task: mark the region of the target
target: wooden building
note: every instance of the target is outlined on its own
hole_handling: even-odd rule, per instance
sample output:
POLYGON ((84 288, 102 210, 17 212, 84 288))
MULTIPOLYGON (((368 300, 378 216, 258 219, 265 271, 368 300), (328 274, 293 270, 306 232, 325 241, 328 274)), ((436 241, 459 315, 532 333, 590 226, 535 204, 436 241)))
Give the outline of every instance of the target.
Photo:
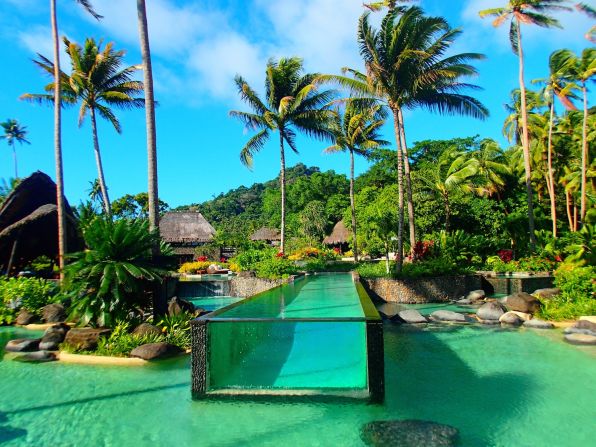
POLYGON ((212 241, 215 235, 216 231, 212 225, 198 212, 167 212, 161 218, 159 224, 160 234, 163 240, 171 245, 175 253, 178 257, 180 263, 193 261, 196 247, 212 241))

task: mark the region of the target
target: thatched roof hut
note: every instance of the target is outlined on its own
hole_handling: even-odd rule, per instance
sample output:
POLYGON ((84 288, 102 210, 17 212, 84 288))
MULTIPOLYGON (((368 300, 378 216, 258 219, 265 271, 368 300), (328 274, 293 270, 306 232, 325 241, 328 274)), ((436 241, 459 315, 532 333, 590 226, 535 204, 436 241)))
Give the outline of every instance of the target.
MULTIPOLYGON (((4 273, 8 266, 11 256, 13 257, 12 271, 19 271, 36 258, 43 255, 56 260, 58 253, 58 239, 56 193, 56 186, 49 176, 39 171, 24 179, 10 194, 0 208, 0 267, 4 273)), ((76 220, 66 199, 66 219, 67 247, 70 252, 80 250, 82 246, 82 241, 77 231, 76 220)))
POLYGON ((351 235, 349 231, 344 224, 343 220, 340 220, 334 227, 330 235, 324 238, 323 244, 328 245, 339 245, 347 243, 351 235))
POLYGON ((159 224, 159 228, 162 239, 174 246, 195 245, 212 241, 216 231, 212 225, 198 212, 167 212, 161 218, 159 224))
POLYGON ((264 241, 268 242, 281 241, 281 234, 279 230, 270 228, 262 227, 253 233, 250 237, 251 240, 256 241, 264 241))

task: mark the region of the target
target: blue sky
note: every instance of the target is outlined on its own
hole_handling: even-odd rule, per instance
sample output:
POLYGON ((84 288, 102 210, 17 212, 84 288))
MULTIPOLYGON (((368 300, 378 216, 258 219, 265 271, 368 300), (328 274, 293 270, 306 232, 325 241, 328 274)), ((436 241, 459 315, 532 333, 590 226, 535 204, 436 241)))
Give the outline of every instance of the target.
MULTIPOLYGON (((265 64, 269 57, 301 56, 308 71, 338 73, 343 65, 359 68, 361 64, 355 39, 357 19, 363 11, 361 0, 147 0, 153 57, 156 98, 160 104, 156 112, 157 124, 160 198, 173 206, 203 201, 237 186, 268 180, 276 176, 279 169, 279 156, 275 138, 256 157, 252 172, 240 164, 238 153, 250 135, 244 132, 241 124, 228 117, 229 109, 246 109, 239 101, 232 79, 239 72, 257 89, 261 89, 265 64)), ((31 62, 37 51, 51 57, 51 37, 49 25, 49 2, 45 0, 3 0, 0 4, 0 54, 4 69, 0 71, 0 119, 15 118, 28 127, 30 144, 18 148, 19 173, 22 177, 38 169, 54 176, 53 141, 53 115, 50 107, 34 105, 17 99, 24 92, 40 92, 48 81, 31 62)), ((407 136, 409 144, 422 139, 440 139, 476 135, 494 138, 505 144, 501 132, 509 91, 517 86, 517 60, 509 48, 506 26, 495 31, 488 20, 481 20, 476 11, 501 4, 505 0, 423 0, 418 2, 429 14, 445 16, 453 27, 463 27, 464 34, 454 47, 456 51, 483 52, 488 59, 477 64, 481 75, 473 81, 485 89, 475 94, 490 109, 491 117, 485 121, 456 117, 442 117, 417 110, 406 113, 407 136)), ((120 136, 105 122, 99 123, 99 135, 108 187, 112 199, 131 193, 147 191, 144 111, 116 111, 124 131, 120 136)), ((58 0, 60 32, 79 43, 87 37, 114 41, 116 48, 127 50, 126 62, 131 65, 140 63, 135 1, 94 0, 93 4, 104 19, 98 22, 86 15, 74 0, 58 0)), ((63 119, 63 144, 66 194, 70 202, 75 204, 86 198, 90 182, 97 178, 89 122, 77 128, 77 110, 66 110, 63 119)), ((558 16, 565 28, 561 30, 523 29, 527 60, 527 80, 546 76, 549 53, 564 46, 578 52, 590 43, 582 37, 591 25, 589 19, 577 13, 563 13, 558 16)), ((326 144, 299 137, 300 155, 288 154, 288 166, 300 162, 343 173, 349 172, 347 156, 321 154, 326 144)), ((12 154, 0 140, 0 179, 13 176, 12 154)), ((356 172, 362 172, 368 165, 359 159, 356 172)), ((386 138, 392 142, 391 127, 386 125, 386 138)), ((62 67, 67 66, 68 58, 62 57, 62 67)))

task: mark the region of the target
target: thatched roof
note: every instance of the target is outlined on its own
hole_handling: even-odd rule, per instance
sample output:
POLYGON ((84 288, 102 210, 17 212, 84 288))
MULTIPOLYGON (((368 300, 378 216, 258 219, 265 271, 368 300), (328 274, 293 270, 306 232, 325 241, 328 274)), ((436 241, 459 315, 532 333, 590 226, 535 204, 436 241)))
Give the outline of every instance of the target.
POLYGON ((253 233, 250 237, 251 240, 256 241, 281 241, 281 234, 279 230, 263 227, 253 233))
POLYGON ((175 244, 194 243, 200 243, 212 241, 216 231, 202 215, 201 213, 195 212, 167 212, 161 218, 159 224, 159 228, 162 239, 166 242, 175 244))
POLYGON ((350 233, 343 222, 344 221, 339 221, 334 227, 330 235, 324 238, 323 244, 329 245, 333 245, 340 244, 348 242, 350 237, 350 233))

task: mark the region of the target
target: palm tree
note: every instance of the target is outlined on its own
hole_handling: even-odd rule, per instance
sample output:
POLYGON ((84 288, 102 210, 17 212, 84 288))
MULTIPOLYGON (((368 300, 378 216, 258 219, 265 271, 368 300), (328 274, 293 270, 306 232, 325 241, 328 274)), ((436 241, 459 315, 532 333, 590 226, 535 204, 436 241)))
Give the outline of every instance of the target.
POLYGON ((17 142, 22 145, 23 143, 30 144, 30 143, 26 138, 27 131, 25 126, 20 125, 17 120, 13 119, 8 119, 7 121, 0 124, 4 130, 4 135, 0 135, 0 139, 5 139, 10 147, 12 147, 13 153, 14 164, 15 174, 15 178, 18 178, 17 161, 16 150, 15 143, 17 142))
POLYGON ((470 154, 476 161, 477 174, 482 178, 481 183, 477 188, 477 193, 483 196, 491 197, 495 195, 499 196, 500 191, 504 188, 506 182, 504 178, 512 173, 508 165, 503 151, 496 141, 489 139, 481 141, 479 149, 470 154))
POLYGON ((137 0, 138 21, 140 42, 143 65, 143 69, 145 92, 145 107, 146 117, 147 139, 148 177, 148 199, 149 221, 150 229, 153 230, 158 227, 159 215, 159 210, 157 166, 156 134, 155 108, 151 56, 147 20, 145 0, 137 0))
MULTIPOLYGON (((513 89, 510 94, 510 103, 504 105, 505 109, 509 114, 505 119, 502 131, 503 135, 507 138, 510 143, 514 143, 520 146, 522 139, 523 127, 521 115, 521 93, 520 89, 513 89)), ((536 92, 527 89, 526 94, 526 109, 528 113, 528 122, 532 121, 541 111, 545 107, 544 97, 536 92)), ((530 123, 527 127, 531 127, 530 123)))
POLYGON ((241 98, 254 112, 230 111, 230 116, 239 119, 248 129, 258 131, 246 144, 240 153, 241 163, 250 168, 253 162, 253 156, 263 148, 272 131, 279 131, 280 155, 281 222, 281 242, 280 249, 283 254, 285 247, 286 201, 285 174, 285 153, 284 142, 297 154, 296 130, 318 139, 332 139, 328 126, 332 113, 327 106, 335 94, 332 90, 318 91, 314 81, 321 75, 317 74, 303 74, 303 63, 301 58, 293 57, 291 58, 281 58, 278 62, 272 59, 267 62, 265 88, 266 101, 262 101, 257 94, 239 74, 234 78, 241 98))
MULTIPOLYGON (((596 9, 583 2, 575 4, 575 8, 579 11, 587 15, 592 19, 596 19, 596 9)), ((596 25, 591 27, 585 35, 586 39, 592 42, 592 43, 596 43, 596 25)))
POLYGON ((398 157, 398 182, 399 210, 397 268, 399 273, 403 260, 403 166, 405 168, 410 230, 410 243, 413 248, 416 242, 413 207, 403 112, 404 108, 422 107, 441 114, 458 114, 481 118, 488 116, 488 110, 476 99, 462 93, 467 88, 478 88, 461 80, 478 73, 468 62, 484 58, 481 54, 467 53, 444 56, 461 33, 460 29, 451 29, 445 19, 438 17, 427 17, 419 7, 397 7, 389 10, 377 32, 369 23, 369 14, 364 14, 359 20, 358 40, 366 68, 366 75, 350 69, 345 69, 352 77, 324 75, 323 81, 335 81, 351 89, 353 94, 373 96, 390 109, 394 119, 394 128, 398 157))
MULTIPOLYGON (((62 100, 65 105, 72 105, 80 101, 79 117, 78 124, 81 126, 87 114, 90 114, 94 150, 103 204, 106 214, 111 215, 110 203, 103 170, 97 128, 96 113, 111 123, 117 132, 121 134, 121 127, 120 123, 110 107, 116 107, 124 109, 144 107, 144 99, 134 96, 143 90, 143 82, 132 80, 133 73, 139 69, 137 65, 122 68, 124 50, 117 51, 113 50, 113 43, 109 43, 103 48, 91 38, 86 39, 84 48, 64 37, 66 50, 71 60, 72 71, 70 75, 62 72, 61 77, 61 88, 62 100)), ((21 98, 40 102, 54 100, 53 94, 26 94, 21 98)), ((42 55, 38 55, 39 59, 34 62, 48 73, 52 73, 54 69, 53 63, 42 55)), ((55 88, 53 82, 45 87, 45 91, 51 91, 55 88)))
POLYGON ((354 191, 354 154, 369 158, 372 149, 390 144, 380 138, 379 131, 385 122, 383 116, 381 106, 368 107, 359 105, 356 99, 348 102, 342 115, 338 108, 330 123, 330 130, 333 134, 334 144, 324 150, 328 153, 348 151, 350 156, 350 195, 351 219, 354 260, 358 263, 357 231, 354 191))
POLYGON ((509 35, 513 51, 518 55, 519 63, 519 81, 521 100, 522 144, 524 159, 525 179, 527 195, 528 217, 529 234, 531 249, 535 250, 536 242, 534 231, 534 219, 531 177, 530 154, 528 127, 528 119, 526 105, 526 92, 524 78, 524 59, 522 41, 521 24, 534 24, 545 28, 560 27, 560 22, 544 13, 551 11, 571 10, 564 5, 569 0, 508 0, 506 6, 479 11, 480 17, 494 16, 493 26, 497 27, 503 24, 506 20, 511 19, 509 35))

